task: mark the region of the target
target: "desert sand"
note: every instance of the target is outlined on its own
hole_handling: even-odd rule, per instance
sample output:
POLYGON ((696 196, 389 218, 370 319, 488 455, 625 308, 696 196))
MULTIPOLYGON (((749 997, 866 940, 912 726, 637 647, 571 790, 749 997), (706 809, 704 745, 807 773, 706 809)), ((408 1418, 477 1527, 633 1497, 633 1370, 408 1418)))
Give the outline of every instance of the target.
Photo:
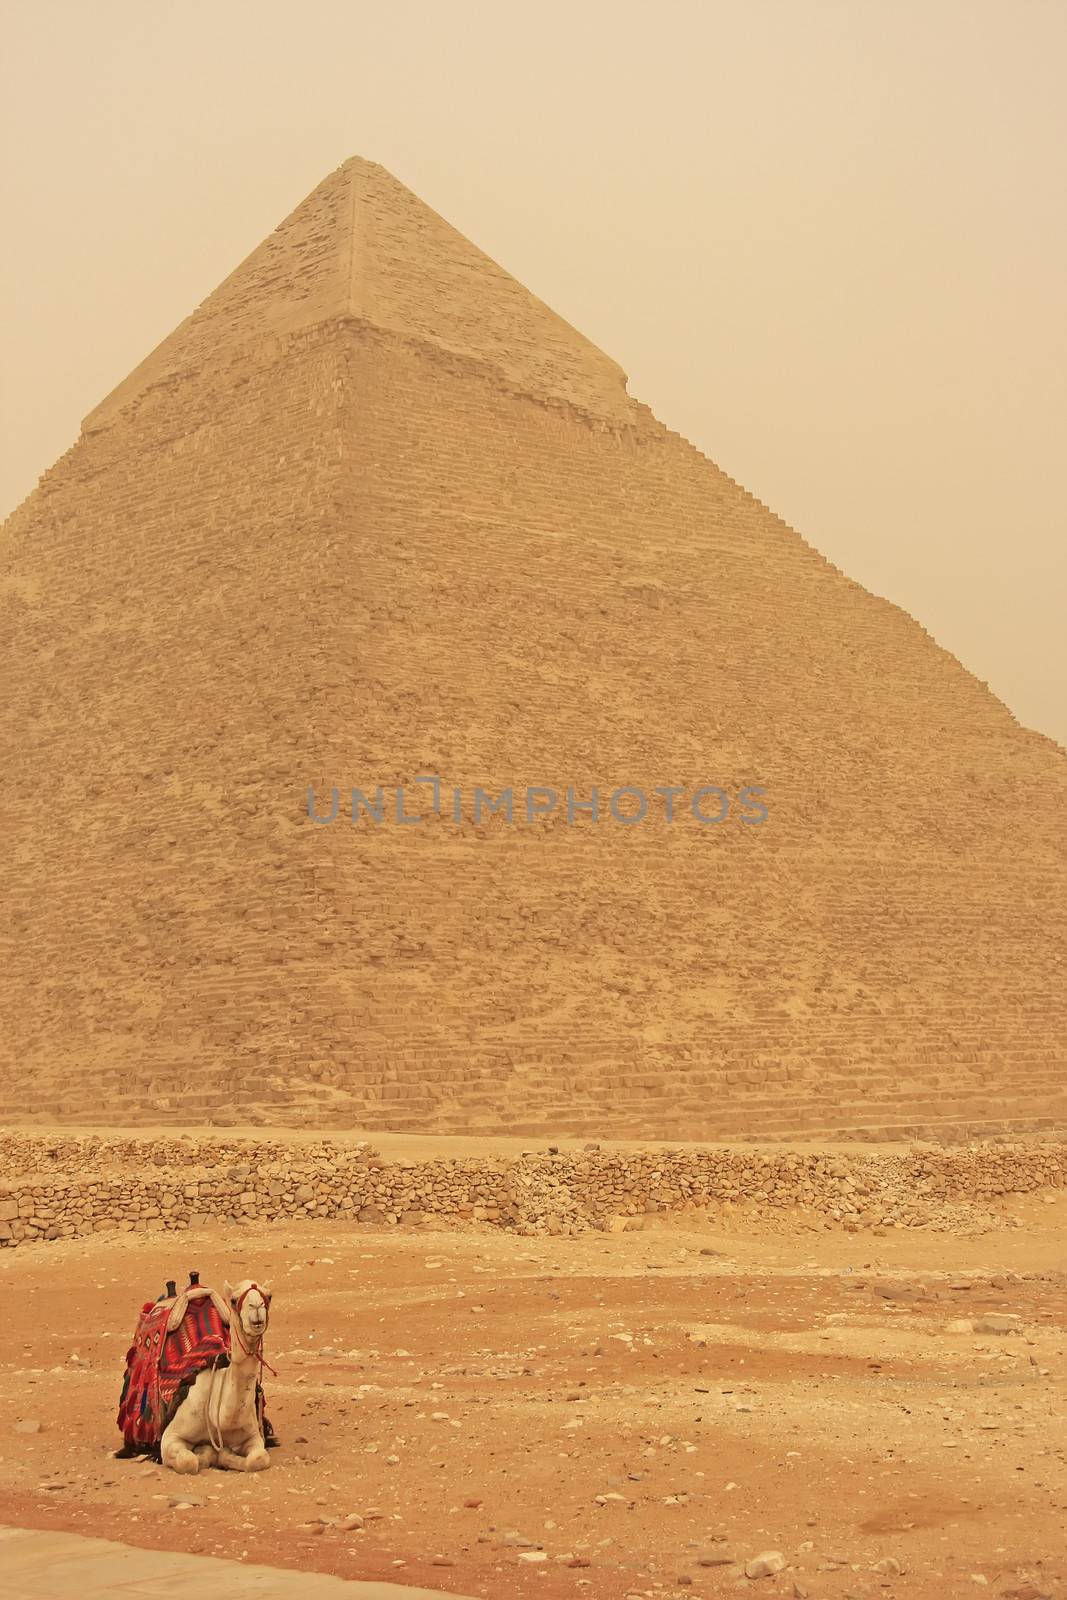
POLYGON ((494 1600, 739 1594, 828 1597, 1067 1593, 1067 1445, 1062 1418, 1067 1380, 1067 1196, 1052 1191, 997 1201, 997 1225, 967 1235, 914 1229, 847 1233, 810 1227, 792 1215, 651 1216, 637 1232, 532 1239, 473 1222, 384 1227, 338 1219, 217 1225, 173 1233, 104 1233, 5 1250, 0 1257, 5 1316, 0 1373, 0 1522, 359 1579, 395 1581, 494 1600), (116 1400, 138 1307, 192 1267, 210 1284, 251 1273, 274 1282, 267 1409, 282 1442, 267 1474, 179 1477, 154 1464, 114 1460, 116 1400), (772 1551, 786 1564, 771 1577, 746 1577, 745 1566, 772 1551))

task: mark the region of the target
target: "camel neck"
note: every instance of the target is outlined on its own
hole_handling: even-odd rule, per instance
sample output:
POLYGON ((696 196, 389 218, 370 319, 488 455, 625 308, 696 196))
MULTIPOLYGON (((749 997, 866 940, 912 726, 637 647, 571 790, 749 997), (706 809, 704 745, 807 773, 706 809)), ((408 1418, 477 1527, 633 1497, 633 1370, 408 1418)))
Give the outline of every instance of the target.
POLYGON ((253 1369, 259 1363, 262 1338, 249 1339, 231 1326, 230 1349, 230 1365, 235 1369, 253 1369))

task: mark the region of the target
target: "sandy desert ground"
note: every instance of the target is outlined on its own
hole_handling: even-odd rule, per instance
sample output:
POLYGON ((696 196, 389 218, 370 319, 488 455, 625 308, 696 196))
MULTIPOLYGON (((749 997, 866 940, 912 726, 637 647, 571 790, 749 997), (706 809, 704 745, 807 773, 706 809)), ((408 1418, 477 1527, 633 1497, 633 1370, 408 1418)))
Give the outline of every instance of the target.
POLYGON ((1067 1259, 1067 1195, 1005 1200, 998 1209, 1021 1225, 963 1237, 907 1230, 877 1236, 662 1217, 639 1233, 559 1239, 517 1237, 480 1225, 405 1228, 304 1222, 59 1241, 0 1254, 0 1521, 355 1577, 389 1579, 502 1600, 735 1595, 837 1597, 1067 1596, 1067 1259), (251 1275, 274 1280, 267 1407, 282 1442, 268 1474, 179 1477, 154 1464, 114 1460, 115 1414, 126 1350, 140 1304, 195 1267, 209 1284, 251 1275), (772 1551, 787 1564, 771 1577, 746 1577, 745 1565, 772 1551))

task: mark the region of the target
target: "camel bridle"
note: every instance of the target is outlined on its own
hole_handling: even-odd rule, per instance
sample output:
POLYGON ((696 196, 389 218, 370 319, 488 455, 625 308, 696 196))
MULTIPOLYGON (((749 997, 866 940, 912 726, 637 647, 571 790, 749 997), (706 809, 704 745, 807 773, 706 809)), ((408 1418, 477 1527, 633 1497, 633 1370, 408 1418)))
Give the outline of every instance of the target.
POLYGON ((232 1304, 236 1315, 231 1320, 231 1333, 245 1356, 257 1359, 259 1363, 259 1380, 261 1383, 264 1367, 277 1377, 276 1370, 265 1360, 262 1347, 269 1319, 270 1295, 264 1292, 257 1283, 252 1282, 232 1304), (251 1347, 246 1345, 242 1336, 241 1313, 244 1301, 252 1290, 256 1290, 263 1300, 265 1315, 264 1327, 261 1333, 251 1336, 251 1347))

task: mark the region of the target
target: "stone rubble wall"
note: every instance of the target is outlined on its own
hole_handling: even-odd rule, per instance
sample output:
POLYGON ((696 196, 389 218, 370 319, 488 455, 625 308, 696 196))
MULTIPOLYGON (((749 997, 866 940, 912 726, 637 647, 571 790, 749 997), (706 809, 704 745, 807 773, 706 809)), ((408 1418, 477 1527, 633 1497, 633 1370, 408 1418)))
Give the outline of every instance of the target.
POLYGON ((330 1219, 379 1225, 478 1222, 525 1234, 572 1234, 640 1228, 651 1215, 712 1209, 720 1215, 740 1206, 770 1214, 788 1211, 829 1227, 923 1227, 944 1230, 999 1224, 989 1207, 1000 1196, 1063 1188, 1067 1179, 1067 1144, 987 1144, 952 1150, 915 1146, 890 1153, 837 1154, 733 1148, 610 1150, 591 1145, 580 1151, 531 1150, 513 1157, 388 1161, 366 1143, 348 1145, 199 1140, 187 1136, 154 1140, 41 1137, 13 1134, 0 1137, 0 1155, 7 1178, 0 1188, 0 1245, 8 1247, 110 1231, 182 1230, 208 1224, 330 1219))

